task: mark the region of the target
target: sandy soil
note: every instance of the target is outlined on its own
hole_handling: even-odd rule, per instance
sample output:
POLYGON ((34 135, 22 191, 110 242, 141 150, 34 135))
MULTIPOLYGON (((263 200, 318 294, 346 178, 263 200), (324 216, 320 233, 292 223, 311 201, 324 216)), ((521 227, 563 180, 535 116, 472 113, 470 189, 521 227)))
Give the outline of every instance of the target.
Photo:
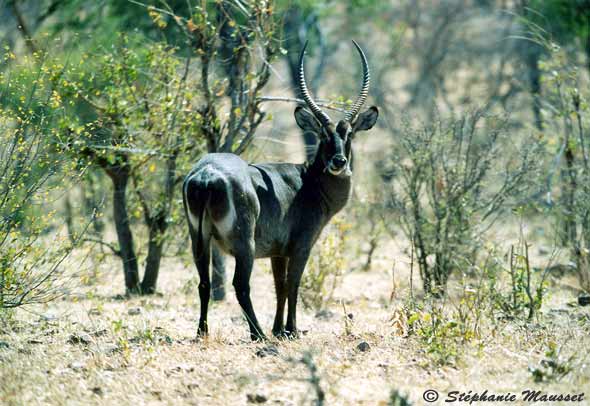
MULTIPOLYGON (((165 260, 159 285, 160 296, 125 299, 120 296, 123 284, 116 259, 84 264, 94 275, 86 285, 78 286, 73 296, 53 303, 16 312, 10 320, 4 320, 0 334, 0 403, 8 405, 157 404, 237 405, 251 403, 298 405, 314 403, 317 396, 310 369, 299 361, 306 353, 310 355, 328 405, 386 404, 392 390, 397 389, 417 405, 424 404, 422 397, 425 389, 440 391, 439 405, 449 391, 520 392, 531 387, 553 393, 577 393, 585 391, 590 399, 590 368, 588 363, 590 308, 566 307, 575 297, 575 291, 565 288, 574 283, 569 276, 552 282, 551 294, 539 315, 531 324, 519 319, 482 327, 482 336, 460 347, 460 357, 449 365, 437 366, 426 352, 424 342, 413 335, 404 338, 392 325, 391 316, 409 298, 409 273, 407 261, 400 251, 402 244, 391 242, 379 250, 371 270, 347 272, 322 317, 300 306, 298 323, 307 333, 299 340, 252 343, 232 290, 225 302, 213 304, 210 310, 210 338, 195 341, 198 305, 193 265, 170 259, 165 260), (573 370, 560 379, 536 384, 528 368, 538 366, 551 342, 555 342, 573 370), (396 260, 395 296, 391 302, 392 286, 391 268, 394 256, 396 260), (369 349, 362 352, 357 346, 362 342, 368 343, 369 349), (343 302, 352 319, 345 316, 343 302)), ((267 261, 258 261, 252 283, 254 304, 259 320, 269 335, 274 313, 274 291, 267 261)))

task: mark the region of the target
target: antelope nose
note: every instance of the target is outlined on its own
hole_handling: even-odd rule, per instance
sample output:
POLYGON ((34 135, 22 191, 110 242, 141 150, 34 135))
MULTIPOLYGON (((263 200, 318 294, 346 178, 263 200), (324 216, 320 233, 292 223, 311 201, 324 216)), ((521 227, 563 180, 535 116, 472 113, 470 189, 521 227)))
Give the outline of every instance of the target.
POLYGON ((332 164, 337 168, 339 169, 344 167, 347 163, 347 159, 342 155, 335 155, 332 160, 332 164))

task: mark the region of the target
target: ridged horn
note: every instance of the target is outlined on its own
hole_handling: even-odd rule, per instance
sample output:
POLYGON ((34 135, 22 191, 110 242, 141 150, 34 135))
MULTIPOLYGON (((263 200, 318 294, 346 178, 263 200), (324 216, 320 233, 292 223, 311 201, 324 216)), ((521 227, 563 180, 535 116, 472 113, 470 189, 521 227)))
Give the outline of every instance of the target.
POLYGON ((369 87, 370 83, 370 72, 367 60, 365 55, 361 48, 356 41, 352 40, 361 58, 363 71, 363 78, 362 87, 359 95, 356 100, 353 104, 350 110, 345 113, 345 120, 351 122, 358 114, 360 110, 364 104, 368 96, 369 87))
POLYGON ((310 94, 305 80, 304 63, 304 55, 308 44, 307 40, 300 54, 299 61, 299 89, 302 96, 308 107, 323 126, 328 126, 332 124, 330 117, 320 109, 320 108, 313 100, 310 94))

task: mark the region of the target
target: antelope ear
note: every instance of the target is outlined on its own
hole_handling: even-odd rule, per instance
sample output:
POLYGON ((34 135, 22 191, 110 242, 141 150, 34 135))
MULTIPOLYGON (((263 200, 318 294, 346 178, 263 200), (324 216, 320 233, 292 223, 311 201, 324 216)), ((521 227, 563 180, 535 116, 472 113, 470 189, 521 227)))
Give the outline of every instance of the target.
POLYGON ((307 110, 301 106, 297 106, 295 110, 294 114, 297 125, 305 132, 309 132, 314 133, 317 137, 321 137, 323 133, 322 130, 321 125, 312 113, 307 110))
POLYGON ((359 131, 365 131, 371 129, 375 124, 377 120, 379 113, 377 107, 372 106, 364 112, 359 115, 353 126, 354 132, 359 131))

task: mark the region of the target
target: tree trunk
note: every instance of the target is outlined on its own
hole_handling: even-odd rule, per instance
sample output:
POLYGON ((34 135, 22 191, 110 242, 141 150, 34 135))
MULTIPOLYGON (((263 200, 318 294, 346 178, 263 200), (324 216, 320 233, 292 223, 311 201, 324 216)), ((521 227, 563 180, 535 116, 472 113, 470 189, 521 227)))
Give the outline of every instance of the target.
POLYGON ((64 214, 68 235, 70 242, 74 243, 75 239, 76 239, 74 226, 73 225, 73 212, 70 197, 70 192, 68 191, 65 196, 64 210, 64 214))
MULTIPOLYGON (((522 44, 520 50, 527 68, 529 86, 529 90, 533 99, 532 108, 536 128, 540 131, 542 130, 542 121, 540 101, 541 95, 541 72, 539 67, 539 63, 543 50, 541 46, 531 41, 527 41, 522 44)), ((528 7, 528 0, 522 0, 519 6, 521 14, 527 19, 531 11, 528 7)))
POLYGON ((422 275, 424 294, 428 296, 428 295, 432 295, 434 291, 431 275, 428 271, 426 272, 422 271, 422 275))
POLYGON ((444 252, 435 252, 434 257, 434 263, 431 268, 430 287, 430 294, 435 298, 439 298, 443 297, 443 293, 446 292, 446 282, 448 275, 449 270, 448 267, 448 262, 446 256, 444 252))
POLYGON ((140 288, 139 284, 138 265, 137 257, 134 248, 133 238, 128 215, 126 201, 126 193, 129 177, 129 168, 120 166, 115 168, 111 168, 108 173, 112 180, 114 188, 113 201, 113 214, 123 265, 126 289, 130 293, 139 293, 140 288))
POLYGON ((541 55, 541 51, 538 45, 534 44, 527 50, 526 61, 528 68, 528 74, 530 90, 533 100, 532 108, 534 117, 535 126, 540 132, 542 129, 542 121, 540 101, 541 85, 541 74, 539 66, 539 60, 541 55))
POLYGON ((161 214, 149 224, 149 240, 144 277, 141 283, 141 294, 152 294, 156 292, 156 287, 163 250, 164 242, 163 236, 167 228, 166 218, 165 214, 161 214))
POLYGON ((16 0, 11 0, 9 4, 13 13, 16 18, 17 22, 17 29, 21 34, 25 42, 26 47, 27 47, 31 54, 35 54, 38 50, 36 44, 33 39, 32 35, 22 13, 18 7, 16 0))
POLYGON ((568 130, 567 128, 568 134, 565 140, 566 146, 565 153, 566 167, 563 182, 563 194, 564 218, 563 243, 567 246, 575 246, 577 243, 577 229, 575 199, 575 194, 577 189, 577 185, 574 156, 568 130))
POLYGON ((587 65, 588 73, 590 73, 590 11, 587 16, 587 29, 585 45, 586 61, 587 65))

